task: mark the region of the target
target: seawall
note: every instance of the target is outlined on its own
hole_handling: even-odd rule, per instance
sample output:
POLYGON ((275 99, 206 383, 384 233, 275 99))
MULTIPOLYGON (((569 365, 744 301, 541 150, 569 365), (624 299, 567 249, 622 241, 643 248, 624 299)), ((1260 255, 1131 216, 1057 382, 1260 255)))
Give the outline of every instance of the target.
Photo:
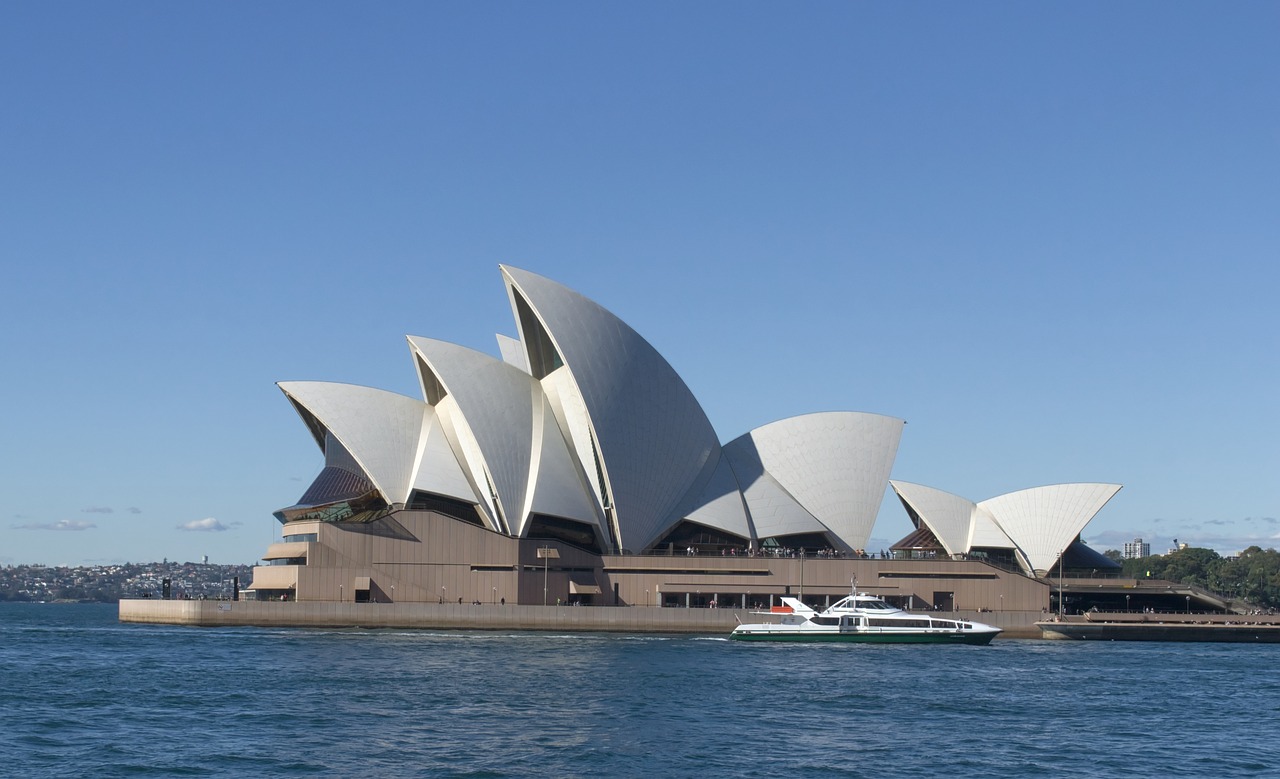
MULTIPOLYGON (((597 607, 389 603, 234 601, 137 599, 119 601, 120 622, 182 625, 203 627, 236 626, 335 628, 388 628, 466 630, 520 630, 543 631, 706 634, 726 635, 740 622, 757 622, 769 619, 740 609, 696 609, 645 607, 597 607)), ((1016 624, 1002 625, 997 613, 968 614, 957 611, 955 618, 971 619, 1004 627, 1001 638, 1040 638, 1041 634, 1033 621, 1042 615, 1012 615, 1016 624)))

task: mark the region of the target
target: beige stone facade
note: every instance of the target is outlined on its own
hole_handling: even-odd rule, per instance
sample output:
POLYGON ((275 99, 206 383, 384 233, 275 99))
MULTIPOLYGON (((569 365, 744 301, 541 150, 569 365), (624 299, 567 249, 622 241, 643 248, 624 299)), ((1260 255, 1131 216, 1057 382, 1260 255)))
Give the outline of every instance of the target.
POLYGON ((270 564, 256 567, 248 595, 256 599, 324 603, 623 606, 741 609, 771 606, 782 595, 798 596, 818 607, 847 595, 853 586, 908 609, 1041 614, 1049 605, 1049 586, 1043 581, 972 560, 867 558, 732 553, 691 554, 680 548, 661 555, 596 555, 562 542, 514 538, 432 512, 401 510, 371 522, 292 522, 283 528, 284 541, 271 547, 263 558, 270 564))

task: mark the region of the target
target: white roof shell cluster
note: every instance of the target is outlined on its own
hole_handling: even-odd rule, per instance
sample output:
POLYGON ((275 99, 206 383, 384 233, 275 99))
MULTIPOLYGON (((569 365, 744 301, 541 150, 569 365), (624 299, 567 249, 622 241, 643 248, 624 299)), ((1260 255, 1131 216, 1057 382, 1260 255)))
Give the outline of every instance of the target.
POLYGON ((924 523, 950 555, 965 555, 976 549, 1010 549, 1026 571, 1044 574, 1120 487, 1112 484, 1063 484, 1018 491, 979 503, 922 485, 888 480, 905 423, 894 417, 854 412, 814 413, 766 424, 722 446, 703 410, 676 371, 640 335, 600 305, 561 285, 528 271, 500 267, 520 337, 498 336, 499 358, 453 344, 412 335, 408 339, 422 391, 422 400, 372 388, 325 382, 283 382, 279 385, 311 429, 330 469, 351 472, 392 507, 406 506, 418 492, 471 505, 488 529, 515 537, 528 537, 535 516, 569 520, 594 529, 603 546, 619 552, 650 549, 684 520, 748 542, 819 533, 836 549, 865 549, 887 486, 891 485, 917 524, 924 523))
POLYGON ((1044 576, 1088 523, 1120 489, 1122 485, 1099 483, 1058 484, 1017 491, 976 503, 959 496, 921 485, 894 480, 889 483, 915 520, 926 525, 949 555, 965 555, 976 549, 1010 549, 1026 571, 1044 576))
POLYGON ((608 548, 635 551, 650 548, 684 520, 749 541, 801 533, 821 533, 837 549, 865 548, 885 491, 904 423, 899 419, 873 414, 842 412, 812 414, 767 424, 721 447, 710 421, 682 379, 658 352, 630 327, 596 303, 559 284, 528 272, 502 265, 501 269, 520 337, 498 336, 500 359, 450 343, 419 337, 408 338, 422 389, 423 400, 370 388, 323 382, 282 382, 278 384, 310 427, 330 466, 354 469, 392 506, 407 505, 416 491, 474 504, 486 527, 514 537, 527 536, 534 516, 555 517, 595 527, 608 548))

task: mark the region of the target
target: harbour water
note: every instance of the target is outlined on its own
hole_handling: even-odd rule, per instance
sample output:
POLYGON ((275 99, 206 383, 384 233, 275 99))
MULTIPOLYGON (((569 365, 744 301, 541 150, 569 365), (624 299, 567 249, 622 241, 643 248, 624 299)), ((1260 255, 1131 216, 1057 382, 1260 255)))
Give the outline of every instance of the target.
POLYGON ((7 776, 604 777, 661 777, 1176 776, 1280 776, 1280 672, 1276 645, 1177 644, 998 640, 990 646, 749 645, 711 636, 180 627, 119 624, 114 605, 0 604, 0 773, 7 776))

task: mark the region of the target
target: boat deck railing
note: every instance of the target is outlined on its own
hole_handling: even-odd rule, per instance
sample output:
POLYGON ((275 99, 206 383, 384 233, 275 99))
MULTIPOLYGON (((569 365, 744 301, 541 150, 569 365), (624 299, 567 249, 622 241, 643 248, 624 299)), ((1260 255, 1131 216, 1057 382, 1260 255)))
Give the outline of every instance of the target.
POLYGON ((1280 625, 1280 615, 1272 613, 1238 614, 1230 613, 1210 613, 1159 611, 1113 611, 1096 610, 1077 615, 1054 615, 1050 620, 1071 623, 1177 624, 1250 625, 1258 626, 1267 625, 1280 625))

